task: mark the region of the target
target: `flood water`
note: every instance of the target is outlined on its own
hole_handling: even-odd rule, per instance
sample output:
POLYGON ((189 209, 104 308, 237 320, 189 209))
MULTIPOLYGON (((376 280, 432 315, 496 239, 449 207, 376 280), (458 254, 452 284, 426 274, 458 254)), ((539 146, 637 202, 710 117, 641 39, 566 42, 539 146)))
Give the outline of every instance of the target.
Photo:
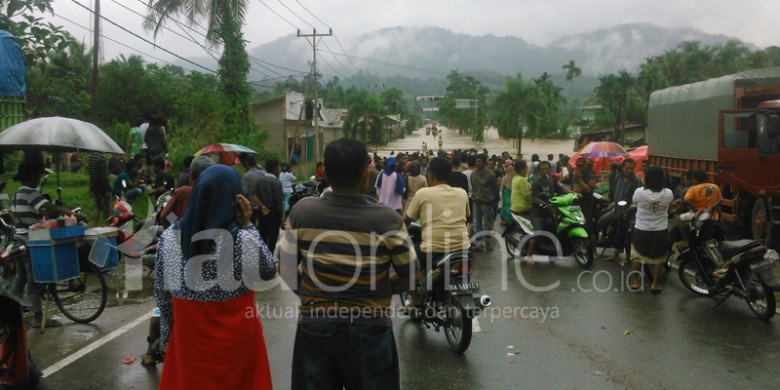
MULTIPOLYGON (((487 149, 489 155, 499 155, 506 150, 513 156, 517 155, 517 139, 500 139, 496 128, 488 128, 485 133, 485 141, 481 143, 473 142, 470 135, 459 135, 457 130, 440 126, 439 130, 443 132, 442 141, 442 148, 446 151, 457 149, 463 149, 476 148, 480 150, 487 149)), ((391 152, 411 152, 423 150, 423 142, 427 143, 428 149, 438 150, 438 140, 431 135, 425 136, 425 128, 421 128, 402 139, 394 140, 384 146, 380 146, 374 149, 380 156, 387 156, 391 152)), ((556 160, 561 153, 571 156, 575 153, 573 149, 574 141, 570 139, 563 140, 531 139, 522 139, 522 153, 525 160, 530 160, 530 156, 535 153, 544 156, 550 153, 554 155, 556 160)))

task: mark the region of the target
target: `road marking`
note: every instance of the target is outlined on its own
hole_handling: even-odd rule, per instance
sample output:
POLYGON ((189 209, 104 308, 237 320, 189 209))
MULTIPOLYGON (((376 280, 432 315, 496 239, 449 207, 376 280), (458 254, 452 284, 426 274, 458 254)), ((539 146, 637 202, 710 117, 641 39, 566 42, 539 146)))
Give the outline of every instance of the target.
POLYGON ((135 320, 121 327, 101 338, 95 341, 78 351, 70 355, 51 366, 43 370, 42 374, 44 378, 50 376, 96 349, 105 344, 111 341, 152 317, 152 312, 148 310, 148 312, 135 320))
POLYGON ((481 332, 481 328, 477 317, 474 317, 472 320, 472 333, 476 333, 481 332))

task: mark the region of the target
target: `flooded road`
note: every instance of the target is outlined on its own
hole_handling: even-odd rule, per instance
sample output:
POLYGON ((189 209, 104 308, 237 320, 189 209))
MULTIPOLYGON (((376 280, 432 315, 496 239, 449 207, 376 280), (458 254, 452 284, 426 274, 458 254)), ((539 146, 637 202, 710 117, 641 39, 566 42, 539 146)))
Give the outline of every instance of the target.
MULTIPOLYGON (((495 127, 488 129, 485 133, 485 141, 481 143, 476 143, 472 140, 470 135, 460 135, 457 130, 444 127, 438 127, 442 132, 442 148, 446 151, 457 149, 463 149, 476 148, 480 150, 486 149, 490 155, 500 155, 504 150, 515 156, 517 152, 517 139, 501 139, 495 127)), ((429 149, 438 150, 438 140, 431 135, 425 136, 425 128, 421 128, 402 139, 394 140, 384 146, 380 146, 374 149, 380 156, 385 156, 392 152, 407 152, 422 151, 424 141, 429 149)), ((570 139, 563 140, 531 139, 522 139, 522 146, 523 157, 529 161, 531 155, 535 153, 543 156, 552 153, 557 161, 558 154, 574 155, 573 147, 574 141, 570 139)))

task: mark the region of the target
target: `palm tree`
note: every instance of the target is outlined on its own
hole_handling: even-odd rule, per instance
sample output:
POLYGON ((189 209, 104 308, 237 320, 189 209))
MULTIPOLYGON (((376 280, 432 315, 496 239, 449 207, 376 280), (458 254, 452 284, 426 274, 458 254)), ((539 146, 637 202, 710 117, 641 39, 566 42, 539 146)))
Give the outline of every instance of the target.
POLYGON ((571 98, 571 92, 573 80, 581 75, 581 69, 575 65, 575 61, 571 60, 570 59, 569 63, 562 66, 562 69, 566 70, 566 80, 569 81, 569 95, 571 98))
POLYGON ((183 15, 191 26, 205 20, 207 30, 206 37, 209 43, 214 46, 223 45, 223 52, 219 62, 219 75, 226 104, 224 113, 225 136, 244 134, 252 130, 249 114, 249 104, 250 90, 245 80, 249 70, 249 63, 241 28, 243 24, 249 0, 149 0, 150 11, 144 24, 145 29, 153 30, 155 37, 165 22, 177 15, 183 15))

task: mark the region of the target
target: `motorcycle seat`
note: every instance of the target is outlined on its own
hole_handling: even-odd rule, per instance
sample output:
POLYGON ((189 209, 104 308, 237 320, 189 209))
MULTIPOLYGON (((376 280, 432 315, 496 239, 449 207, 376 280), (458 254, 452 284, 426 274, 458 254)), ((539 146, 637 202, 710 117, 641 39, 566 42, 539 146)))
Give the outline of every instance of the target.
POLYGON ((468 261, 468 254, 461 251, 450 253, 442 257, 436 264, 435 268, 441 268, 445 266, 445 264, 454 262, 455 261, 468 261))
POLYGON ((745 239, 742 240, 728 241, 724 241, 719 244, 719 249, 721 253, 724 258, 730 258, 742 252, 744 252, 762 245, 764 244, 760 241, 745 239))

